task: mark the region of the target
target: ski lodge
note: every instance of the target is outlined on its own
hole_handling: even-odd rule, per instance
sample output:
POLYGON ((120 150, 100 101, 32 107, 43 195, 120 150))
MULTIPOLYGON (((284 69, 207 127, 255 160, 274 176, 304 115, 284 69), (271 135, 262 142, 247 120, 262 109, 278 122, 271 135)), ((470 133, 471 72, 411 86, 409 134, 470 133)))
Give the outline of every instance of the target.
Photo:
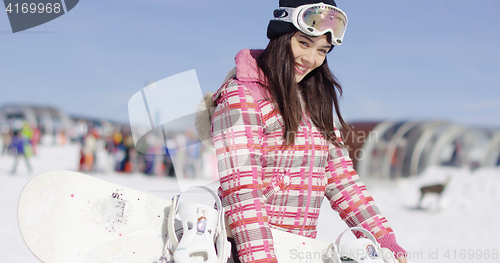
POLYGON ((444 121, 392 121, 370 122, 354 122, 348 123, 354 132, 348 132, 341 130, 342 138, 347 146, 357 172, 367 177, 374 178, 396 178, 419 174, 427 167, 432 165, 455 166, 468 166, 472 169, 487 166, 500 166, 500 133, 499 129, 475 128, 467 127, 444 121))
POLYGON ((26 120, 32 127, 39 127, 43 133, 51 134, 59 130, 67 131, 71 125, 71 119, 63 112, 55 107, 45 106, 40 106, 21 104, 7 104, 0 108, 0 125, 7 124, 13 128, 20 128, 19 125, 26 120))

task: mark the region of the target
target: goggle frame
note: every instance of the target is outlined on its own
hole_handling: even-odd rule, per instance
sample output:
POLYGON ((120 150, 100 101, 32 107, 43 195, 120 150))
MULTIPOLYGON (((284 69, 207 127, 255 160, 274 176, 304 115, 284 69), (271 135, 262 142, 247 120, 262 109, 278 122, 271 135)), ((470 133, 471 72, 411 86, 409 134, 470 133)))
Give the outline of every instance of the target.
MULTIPOLYGON (((293 23, 294 26, 302 32, 307 35, 314 36, 320 36, 324 34, 329 32, 331 35, 331 45, 340 45, 342 44, 347 25, 347 15, 340 9, 334 6, 321 3, 315 4, 303 5, 296 8, 290 7, 280 7, 274 11, 274 18, 273 20, 286 22, 293 23), (314 10, 321 9, 332 9, 335 13, 335 18, 339 20, 343 26, 340 30, 341 30, 340 36, 337 36, 334 29, 330 27, 320 31, 312 26, 307 24, 303 19, 304 17, 304 13, 310 9, 314 10)), ((334 28, 338 30, 340 28, 334 28)))

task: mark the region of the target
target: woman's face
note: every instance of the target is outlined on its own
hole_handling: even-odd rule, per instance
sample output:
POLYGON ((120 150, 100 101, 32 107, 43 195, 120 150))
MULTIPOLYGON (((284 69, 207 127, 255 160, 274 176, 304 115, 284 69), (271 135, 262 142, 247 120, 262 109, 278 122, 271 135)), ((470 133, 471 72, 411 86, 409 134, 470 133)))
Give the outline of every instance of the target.
POLYGON ((331 46, 327 40, 326 34, 316 37, 309 36, 299 31, 292 36, 291 42, 291 46, 293 54, 295 61, 295 78, 297 83, 301 81, 307 74, 319 66, 322 65, 331 46))

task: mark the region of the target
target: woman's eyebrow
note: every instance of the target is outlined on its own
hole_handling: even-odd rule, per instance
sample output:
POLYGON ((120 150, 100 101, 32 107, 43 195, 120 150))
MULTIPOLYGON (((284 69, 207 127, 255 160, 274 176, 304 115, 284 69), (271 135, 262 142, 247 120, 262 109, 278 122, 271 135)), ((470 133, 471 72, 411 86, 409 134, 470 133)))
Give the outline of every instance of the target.
MULTIPOLYGON (((312 39, 312 38, 307 35, 303 34, 298 35, 306 39, 311 42, 315 43, 316 41, 312 39)), ((327 48, 329 48, 327 49, 331 48, 331 45, 327 45, 322 47, 327 48)))
POLYGON ((304 34, 300 34, 299 36, 301 36, 303 38, 307 39, 307 40, 312 42, 315 43, 315 41, 311 38, 308 36, 304 34))

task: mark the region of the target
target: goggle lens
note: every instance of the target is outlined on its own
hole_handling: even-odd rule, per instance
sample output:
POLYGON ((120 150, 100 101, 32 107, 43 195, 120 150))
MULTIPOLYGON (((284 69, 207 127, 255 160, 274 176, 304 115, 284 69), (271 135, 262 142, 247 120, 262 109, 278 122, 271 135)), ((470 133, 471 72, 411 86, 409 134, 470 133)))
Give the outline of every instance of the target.
POLYGON ((302 20, 308 28, 306 29, 313 33, 315 28, 319 32, 321 32, 328 29, 332 30, 335 38, 342 38, 346 27, 346 17, 339 11, 335 9, 323 6, 315 6, 317 7, 312 7, 304 11, 302 15, 302 20))

